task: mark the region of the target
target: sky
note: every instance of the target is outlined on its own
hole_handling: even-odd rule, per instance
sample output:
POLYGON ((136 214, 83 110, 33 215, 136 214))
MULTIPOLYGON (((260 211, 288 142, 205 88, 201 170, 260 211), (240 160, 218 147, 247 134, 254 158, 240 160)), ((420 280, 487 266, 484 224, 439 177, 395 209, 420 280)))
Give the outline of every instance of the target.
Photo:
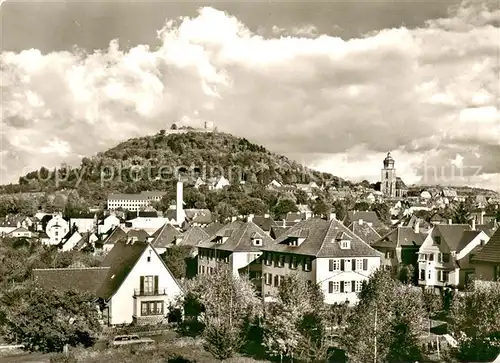
POLYGON ((7 0, 0 5, 1 122, 0 127, 0 183, 16 182, 19 176, 43 166, 54 167, 64 162, 77 165, 81 157, 103 151, 126 139, 155 133, 175 123, 198 127, 206 120, 212 122, 222 131, 246 138, 312 167, 354 181, 380 179, 383 160, 389 150, 396 161, 397 174, 407 183, 469 185, 500 190, 500 7, 498 1, 331 1, 311 2, 265 1, 201 2, 91 1, 23 1, 7 0))

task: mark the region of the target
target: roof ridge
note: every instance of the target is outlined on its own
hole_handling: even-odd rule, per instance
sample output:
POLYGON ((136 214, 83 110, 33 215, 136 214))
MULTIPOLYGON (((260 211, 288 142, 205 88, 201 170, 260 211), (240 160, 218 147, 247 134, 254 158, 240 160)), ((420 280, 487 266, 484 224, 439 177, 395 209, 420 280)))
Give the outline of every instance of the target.
POLYGON ((99 266, 97 267, 76 267, 56 268, 48 268, 34 269, 31 271, 53 271, 72 270, 89 270, 93 269, 94 270, 98 270, 103 269, 101 270, 108 269, 111 267, 107 267, 99 266))

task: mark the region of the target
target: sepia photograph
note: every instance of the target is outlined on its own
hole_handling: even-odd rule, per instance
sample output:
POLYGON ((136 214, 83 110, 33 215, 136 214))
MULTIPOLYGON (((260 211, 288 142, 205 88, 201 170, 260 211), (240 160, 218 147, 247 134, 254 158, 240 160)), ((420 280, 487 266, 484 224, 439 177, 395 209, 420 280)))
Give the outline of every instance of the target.
POLYGON ((0 0, 0 363, 500 363, 500 0, 177 0, 0 0))

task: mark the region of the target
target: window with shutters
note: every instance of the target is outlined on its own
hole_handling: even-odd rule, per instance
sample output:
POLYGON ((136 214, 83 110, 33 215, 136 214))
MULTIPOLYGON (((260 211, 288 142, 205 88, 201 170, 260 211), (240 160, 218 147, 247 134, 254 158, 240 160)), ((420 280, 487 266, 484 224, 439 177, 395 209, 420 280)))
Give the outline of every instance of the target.
POLYGON ((290 262, 290 268, 293 269, 297 269, 297 258, 296 256, 292 256, 290 262))
POLYGON ((338 281, 334 281, 333 283, 332 281, 333 287, 333 293, 339 293, 340 291, 340 282, 338 281))
POLYGON ((363 268, 363 259, 355 259, 354 261, 356 262, 355 269, 356 270, 362 270, 363 268))
POLYGON ((158 285, 159 277, 157 276, 140 276, 140 286, 139 291, 140 295, 151 295, 158 294, 158 285))
POLYGON ((268 273, 265 273, 264 276, 265 284, 267 285, 271 285, 272 281, 272 275, 268 273))
POLYGON ((279 275, 275 275, 274 278, 274 286, 277 287, 279 286, 280 281, 280 277, 279 275))
POLYGON ((329 262, 329 271, 339 271, 340 269, 340 260, 338 259, 330 259, 329 262))
POLYGON ((355 290, 355 292, 361 292, 363 285, 363 281, 356 281, 355 290))
POLYGON ((311 260, 310 258, 306 258, 305 260, 304 258, 304 271, 311 271, 311 260))
POLYGON ((425 280, 425 269, 421 269, 420 272, 420 277, 419 275, 420 279, 419 277, 420 280, 425 280))
POLYGON ((270 266, 272 263, 272 254, 268 252, 267 251, 265 258, 265 265, 270 266))
POLYGON ((344 281, 340 281, 340 293, 344 293, 345 291, 345 283, 344 281))
POLYGON ((283 267, 284 265, 284 257, 283 255, 279 255, 278 257, 277 255, 277 267, 283 267))

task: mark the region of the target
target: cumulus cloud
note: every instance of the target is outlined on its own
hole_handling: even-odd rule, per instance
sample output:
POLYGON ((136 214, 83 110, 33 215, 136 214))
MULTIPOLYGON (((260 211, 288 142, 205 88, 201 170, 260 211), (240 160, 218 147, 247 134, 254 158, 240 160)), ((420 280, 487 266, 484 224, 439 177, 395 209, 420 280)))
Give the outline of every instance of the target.
POLYGON ((500 189, 500 100, 498 84, 499 18, 498 4, 463 3, 461 7, 451 9, 449 18, 430 20, 423 27, 384 29, 350 40, 319 34, 314 26, 299 26, 291 30, 271 29, 275 37, 266 37, 253 33, 235 17, 212 8, 201 8, 195 18, 168 19, 158 35, 161 45, 154 50, 145 45, 122 51, 118 40, 111 40, 107 50, 86 53, 80 50, 43 54, 35 48, 18 53, 4 52, 0 55, 2 92, 0 173, 3 182, 15 180, 22 172, 66 162, 76 162, 80 155, 89 155, 107 148, 124 139, 154 133, 178 120, 193 124, 202 120, 213 121, 219 129, 262 143, 274 151, 293 156, 323 170, 348 178, 378 180, 382 161, 387 151, 394 151, 398 173, 408 182, 428 182, 428 167, 449 167, 459 154, 467 177, 450 180, 435 178, 438 183, 473 184, 500 189), (479 173, 466 168, 480 165, 479 173))

